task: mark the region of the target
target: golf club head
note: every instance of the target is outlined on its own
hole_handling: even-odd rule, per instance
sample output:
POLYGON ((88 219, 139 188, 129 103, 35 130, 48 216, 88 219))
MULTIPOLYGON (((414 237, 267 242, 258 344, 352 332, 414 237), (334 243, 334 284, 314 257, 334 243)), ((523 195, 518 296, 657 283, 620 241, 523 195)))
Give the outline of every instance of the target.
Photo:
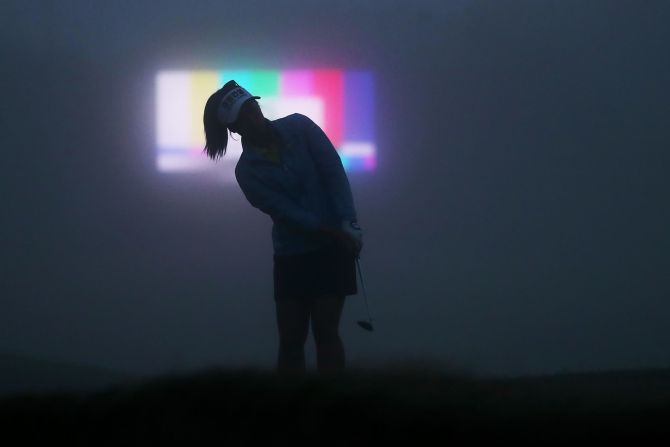
POLYGON ((364 329, 370 331, 374 331, 372 324, 368 322, 364 321, 357 321, 358 325, 362 327, 364 329))

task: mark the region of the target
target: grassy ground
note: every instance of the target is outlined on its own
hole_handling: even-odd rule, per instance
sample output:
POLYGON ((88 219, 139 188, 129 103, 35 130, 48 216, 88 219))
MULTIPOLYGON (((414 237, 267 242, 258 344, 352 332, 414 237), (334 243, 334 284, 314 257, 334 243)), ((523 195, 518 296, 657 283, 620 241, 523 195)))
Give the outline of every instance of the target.
POLYGON ((244 445, 259 442, 305 441, 328 445, 355 445, 372 442, 446 442, 454 440, 533 440, 537 442, 668 438, 670 431, 670 370, 619 371, 503 379, 477 378, 463 374, 405 368, 370 370, 350 370, 336 377, 323 377, 311 372, 301 376, 281 376, 268 371, 208 369, 196 373, 167 375, 118 385, 100 391, 18 395, 0 399, 0 422, 5 439, 13 433, 20 435, 24 446, 29 442, 65 442, 69 445, 186 445, 194 442, 229 441, 244 445))

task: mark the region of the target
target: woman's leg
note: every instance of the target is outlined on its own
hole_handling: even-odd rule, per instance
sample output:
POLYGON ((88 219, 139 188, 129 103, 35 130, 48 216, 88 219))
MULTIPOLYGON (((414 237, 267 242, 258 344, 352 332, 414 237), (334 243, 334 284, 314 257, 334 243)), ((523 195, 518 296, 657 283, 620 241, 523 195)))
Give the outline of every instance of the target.
POLYGON ((343 344, 339 336, 339 323, 345 299, 345 295, 328 294, 316 298, 312 303, 311 314, 312 328, 317 350, 317 371, 322 374, 327 374, 341 372, 345 369, 345 356, 343 344))
POLYGON ((279 336, 279 350, 277 364, 277 371, 281 373, 305 373, 305 367, 304 344, 308 336, 309 324, 309 307, 305 304, 297 300, 281 300, 276 302, 276 312, 279 336))

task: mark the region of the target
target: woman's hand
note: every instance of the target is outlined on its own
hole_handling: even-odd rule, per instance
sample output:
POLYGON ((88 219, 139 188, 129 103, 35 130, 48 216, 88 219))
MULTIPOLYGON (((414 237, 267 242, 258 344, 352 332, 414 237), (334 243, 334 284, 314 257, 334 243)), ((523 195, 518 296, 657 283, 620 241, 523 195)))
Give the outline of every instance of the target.
POLYGON ((353 256, 358 257, 362 246, 362 242, 356 239, 349 233, 338 228, 327 226, 325 225, 320 228, 320 231, 330 237, 334 238, 343 243, 345 247, 353 256))
POLYGON ((357 258, 361 250, 363 245, 362 237, 363 233, 356 219, 346 219, 341 222, 341 230, 347 234, 351 238, 352 238, 355 244, 355 253, 357 258))

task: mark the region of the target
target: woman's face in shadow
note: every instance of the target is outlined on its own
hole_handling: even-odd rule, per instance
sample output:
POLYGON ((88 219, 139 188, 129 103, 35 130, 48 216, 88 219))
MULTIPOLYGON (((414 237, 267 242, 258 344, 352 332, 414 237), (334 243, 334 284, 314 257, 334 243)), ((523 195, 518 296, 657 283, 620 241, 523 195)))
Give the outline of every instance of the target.
POLYGON ((255 135, 260 134, 263 132, 265 125, 265 118, 256 99, 248 99, 241 107, 236 121, 228 126, 230 130, 243 136, 248 135, 255 135))

